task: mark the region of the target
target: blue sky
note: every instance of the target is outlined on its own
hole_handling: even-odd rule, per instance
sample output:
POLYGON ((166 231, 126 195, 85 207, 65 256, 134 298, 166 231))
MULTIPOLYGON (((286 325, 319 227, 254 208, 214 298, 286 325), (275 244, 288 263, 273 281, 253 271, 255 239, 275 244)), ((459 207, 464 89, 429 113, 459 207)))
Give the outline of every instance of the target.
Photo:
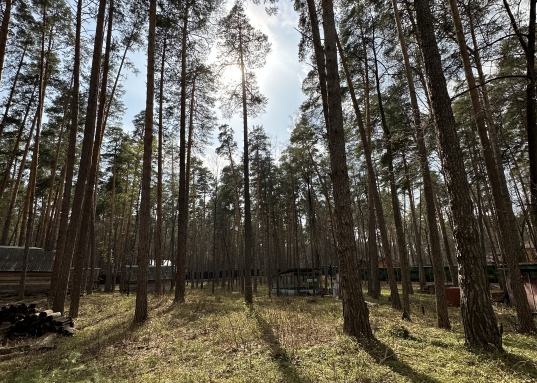
MULTIPOLYGON (((264 68, 257 70, 258 79, 261 92, 268 98, 267 112, 254 119, 249 119, 249 125, 263 125, 266 131, 275 142, 282 144, 286 143, 293 125, 293 120, 304 97, 301 91, 301 82, 308 70, 307 65, 298 61, 298 44, 300 36, 296 29, 298 17, 290 1, 281 1, 277 4, 279 8, 277 16, 268 16, 263 5, 256 5, 251 2, 247 2, 247 13, 253 26, 267 34, 272 45, 272 50, 267 58, 267 62, 264 68)), ((139 74, 128 73, 127 79, 124 84, 125 90, 124 102, 126 107, 126 111, 123 121, 124 129, 132 129, 132 121, 134 116, 145 108, 146 60, 145 52, 139 51, 129 55, 139 70, 139 74)), ((220 123, 227 123, 235 129, 237 144, 242 148, 242 121, 237 117, 230 120, 223 120, 219 113, 220 123)), ((206 155, 210 156, 215 147, 208 147, 206 155)))

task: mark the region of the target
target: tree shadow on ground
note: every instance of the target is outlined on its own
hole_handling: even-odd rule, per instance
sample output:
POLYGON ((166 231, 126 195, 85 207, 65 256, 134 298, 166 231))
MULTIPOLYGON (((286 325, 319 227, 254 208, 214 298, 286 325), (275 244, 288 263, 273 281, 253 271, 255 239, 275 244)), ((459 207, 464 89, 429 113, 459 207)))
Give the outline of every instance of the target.
POLYGON ((504 337, 503 341, 503 345, 509 347, 528 350, 530 351, 534 351, 537 349, 536 342, 537 338, 529 336, 525 339, 524 339, 520 337, 519 338, 515 340, 511 338, 511 339, 504 337))
POLYGON ((271 355, 272 359, 277 365, 282 374, 285 378, 285 381, 291 383, 313 383, 313 381, 306 377, 301 376, 295 367, 291 364, 291 359, 284 348, 281 345, 274 332, 272 327, 258 312, 254 312, 254 316, 256 320, 258 328, 261 334, 261 337, 271 350, 271 355))
POLYGON ((440 381, 423 373, 417 371, 406 363, 398 359, 394 351, 388 346, 377 339, 362 343, 364 350, 376 361, 389 367, 393 371, 398 374, 407 377, 411 382, 430 383, 440 383, 440 381))
POLYGON ((537 365, 535 361, 507 351, 501 352, 473 351, 479 358, 488 359, 493 359, 501 363, 500 368, 507 373, 512 374, 514 370, 521 374, 528 374, 527 378, 531 379, 527 381, 537 381, 537 365))
POLYGON ((175 318, 180 319, 187 323, 196 321, 202 317, 212 314, 225 315, 231 312, 235 312, 243 307, 241 304, 229 304, 225 305, 221 299, 222 294, 221 293, 214 295, 215 300, 206 299, 212 297, 209 295, 205 296, 205 295, 179 303, 174 301, 173 299, 169 302, 170 298, 173 298, 173 294, 167 293, 167 295, 161 295, 156 299, 157 303, 151 302, 150 309, 154 315, 165 315, 173 313, 175 318), (166 304, 161 304, 158 299, 160 299, 166 304))

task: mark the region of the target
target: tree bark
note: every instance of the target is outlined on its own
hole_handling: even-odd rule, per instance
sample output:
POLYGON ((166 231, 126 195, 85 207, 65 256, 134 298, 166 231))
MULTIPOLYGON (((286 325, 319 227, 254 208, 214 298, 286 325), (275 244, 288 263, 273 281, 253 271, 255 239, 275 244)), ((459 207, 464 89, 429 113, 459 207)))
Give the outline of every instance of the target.
MULTIPOLYGON (((24 60, 26 56, 27 49, 29 44, 26 43, 20 58, 16 73, 14 77, 12 86, 9 94, 4 113, 2 120, 0 124, 0 140, 2 136, 13 99, 13 97, 17 88, 18 80, 22 66, 23 68, 24 60)), ((0 84, 1 82, 1 78, 2 72, 3 62, 0 62, 0 84)), ((9 2, 12 0, 6 0, 9 2)), ((9 174, 9 167, 8 172, 9 174)), ((1 193, 0 196, 1 199, 1 193)))
MULTIPOLYGON (((1 83, 5 57, 9 31, 9 27, 12 5, 12 0, 6 0, 4 14, 2 22, 0 28, 0 83, 1 83)), ((2 134, 0 130, 0 139, 2 134)))
POLYGON ((179 155, 180 159, 179 179, 178 226, 178 235, 177 258, 176 262, 177 266, 176 279, 175 301, 181 303, 185 301, 185 282, 188 228, 188 217, 186 159, 186 97, 187 55, 188 22, 189 12, 189 2, 186 1, 183 17, 181 59, 181 81, 180 120, 180 151, 179 155))
POLYGON ((325 49, 325 67, 318 65, 319 73, 326 68, 326 85, 328 113, 326 117, 327 122, 328 144, 330 155, 331 174, 335 204, 335 213, 337 221, 337 243, 341 282, 344 328, 346 334, 359 338, 373 338, 369 320, 368 309, 363 297, 362 288, 356 257, 356 244, 354 236, 354 226, 352 214, 352 206, 345 147, 345 135, 343 127, 343 119, 339 71, 337 59, 337 36, 334 17, 333 4, 331 0, 322 0, 322 9, 325 49))
POLYGON ((56 253, 54 261, 51 283, 48 300, 51 304, 55 298, 62 264, 65 244, 67 238, 68 222, 71 200, 72 185, 76 152, 76 143, 78 128, 79 104, 80 78, 81 33, 82 17, 82 0, 78 0, 77 5, 77 13, 73 75, 73 81, 71 105, 71 124, 69 130, 69 142, 66 157, 66 167, 65 184, 62 198, 58 232, 58 237, 56 245, 56 253))
MULTIPOLYGON (((67 116, 67 112, 69 104, 69 97, 66 97, 66 101, 64 105, 62 122, 58 139, 56 147, 56 151, 54 159, 54 163, 51 169, 51 178, 49 188, 47 195, 47 199, 45 205, 45 212, 42 218, 43 223, 39 233, 38 242, 39 246, 43 248, 43 243, 46 236, 49 230, 49 224, 52 217, 48 216, 51 214, 51 206, 52 196, 54 193, 54 187, 59 157, 63 140, 64 128, 66 122, 67 116)), ((72 87, 72 82, 71 80, 70 88, 72 87)), ((69 95, 71 88, 68 93, 69 95)))
POLYGON ((536 38, 537 0, 529 0, 529 20, 527 33, 522 33, 512 13, 507 0, 502 0, 511 22, 514 31, 518 38, 525 55, 526 61, 526 73, 528 80, 526 88, 526 122, 528 141, 528 145, 530 176, 530 187, 532 220, 535 227, 537 224, 537 110, 536 89, 537 77, 535 71, 536 38))
MULTIPOLYGON (((95 187, 97 180, 100 158, 100 152, 106 125, 105 116, 105 110, 110 60, 114 7, 114 0, 110 0, 107 24, 107 35, 104 59, 102 63, 101 88, 99 95, 99 101, 97 115, 96 130, 91 159, 91 166, 87 178, 83 208, 83 217, 91 217, 95 203, 94 198, 96 195, 95 187)), ((91 225, 88 219, 82 222, 78 240, 77 249, 74 256, 73 269, 73 279, 71 292, 70 311, 69 309, 70 316, 74 318, 78 317, 80 296, 85 287, 85 281, 87 277, 87 268, 84 276, 84 268, 88 263, 91 253, 89 245, 91 225)), ((110 278, 106 281, 108 282, 113 278, 110 278)), ((111 216, 113 217, 114 213, 113 210, 111 216)))
MULTIPOLYGON (((480 140, 488 178, 491 185, 493 200, 498 217, 498 223, 504 254, 510 273, 510 283, 514 298, 514 303, 519 321, 519 332, 528 333, 537 331, 526 295, 518 262, 524 258, 524 251, 517 230, 517 224, 512 208, 510 197, 507 191, 507 185, 501 186, 501 178, 498 173, 500 169, 497 165, 499 159, 495 158, 489 138, 484 115, 481 105, 467 47, 459 11, 455 0, 449 0, 467 83, 469 89, 472 106, 480 140)), ((530 119, 528 114, 528 132, 535 130, 535 110, 532 114, 533 126, 530 130, 530 119)), ((530 97, 535 98, 535 84, 534 86, 530 97)), ((537 141, 533 147, 530 143, 530 148, 537 149, 537 141)), ((533 38, 528 39, 535 41, 535 29, 533 38)), ((532 158, 530 154, 530 164, 532 158)))
POLYGON ((434 21, 428 0, 415 0, 417 28, 421 39, 421 47, 430 96, 438 143, 443 164, 454 224, 454 235, 457 245, 459 268, 459 282, 461 289, 461 307, 466 343, 471 346, 486 348, 491 346, 502 350, 502 341, 490 299, 490 293, 488 281, 485 271, 485 255, 480 251, 476 220, 474 215, 469 185, 466 176, 461 149, 443 70, 434 30, 434 21))
POLYGON ((244 292, 245 302, 248 304, 253 304, 252 277, 251 273, 252 269, 253 243, 253 236, 251 212, 250 190, 249 167, 248 123, 246 89, 245 66, 243 56, 242 35, 239 35, 240 62, 241 72, 242 103, 243 115, 243 138, 244 142, 243 157, 244 189, 244 268, 245 272, 244 281, 244 292))
POLYGON ((89 90, 88 95, 88 102, 80 162, 79 171, 72 204, 72 212, 64 247, 57 249, 57 256, 61 260, 61 264, 55 291, 54 295, 53 310, 56 311, 64 312, 64 307, 69 275, 74 252, 80 230, 82 219, 82 212, 85 193, 85 188, 88 176, 91 166, 91 162, 95 130, 98 93, 99 77, 101 58, 101 54, 103 43, 103 35, 106 4, 107 0, 100 0, 99 4, 93 56, 89 90))
MULTIPOLYGON (((36 208, 34 204, 39 155, 40 134, 43 114, 46 86, 46 76, 45 66, 49 64, 45 59, 46 51, 45 53, 46 25, 47 15, 46 2, 43 6, 41 46, 41 53, 39 69, 39 84, 37 114, 36 131, 28 185, 28 189, 26 197, 28 201, 28 219, 25 237, 20 280, 18 296, 21 300, 24 296, 27 268, 28 262, 29 248, 33 238, 33 231, 35 216, 35 212, 36 208)), ((51 29, 48 46, 48 52, 50 52, 52 41, 52 29, 51 29)))
MULTIPOLYGON (((410 309, 409 294, 411 289, 410 272, 408 262, 408 256, 407 249, 400 210, 399 200, 397 194, 397 187, 395 177, 393 162, 392 136, 386 120, 384 110, 380 86, 377 57, 375 47, 374 50, 376 86, 381 117, 381 125, 383 129, 385 142, 387 160, 392 204, 397 243, 400 261, 402 281, 403 299, 403 317, 410 320, 410 309)), ((388 264, 388 274, 394 279, 393 267, 388 264)), ((397 284, 390 279, 390 286, 393 290, 392 284, 395 284, 395 289, 397 289, 397 284)), ((392 306, 394 305, 392 300, 392 306)))
POLYGON ((137 262, 138 266, 137 282, 136 303, 134 321, 136 323, 142 323, 148 318, 148 309, 147 292, 150 246, 151 200, 151 164, 153 136, 153 125, 155 61, 155 41, 156 19, 156 12, 157 0, 150 0, 148 44, 147 85, 145 118, 144 141, 142 180, 141 184, 142 188, 140 206, 140 217, 139 238, 137 262))
POLYGON ((451 276, 451 280, 454 286, 458 286, 457 270, 456 269, 453 261, 452 256, 451 250, 449 244, 449 240, 446 229, 443 215, 438 200, 437 195, 433 189, 434 195, 434 200, 435 208, 439 223, 441 233, 444 244, 444 247, 450 271, 451 276))
MULTIPOLYGON (((445 291, 445 275, 443 265, 440 256, 441 252, 440 241, 436 220, 433 189, 424 137, 424 127, 422 126, 419 107, 417 100, 415 87, 409 59, 408 52, 401 24, 396 0, 392 0, 392 5, 394 9, 394 14, 397 27, 400 46, 402 50, 412 109, 413 118, 420 163, 420 168, 423 180, 427 219, 431 245, 433 256, 433 267, 435 278, 435 290, 437 314, 437 320, 439 328, 450 328, 445 291)), ((423 257, 421 255, 421 240, 416 226, 416 232, 418 257, 421 262, 420 273, 420 284, 423 289, 425 282, 425 278, 422 274, 423 257)), ((415 212, 412 211, 414 224, 416 225, 415 212)), ((411 200, 411 208, 413 208, 413 203, 411 200)), ((409 184, 409 192, 411 192, 409 184)))
POLYGON ((160 73, 159 96, 159 127, 158 134, 157 181, 157 198, 156 219, 155 242, 155 264, 156 268, 155 275, 155 294, 160 294, 162 288, 161 285, 161 274, 162 252, 163 250, 162 241, 162 186, 163 168, 162 163, 163 159, 162 155, 163 147, 163 122, 164 76, 166 53, 166 46, 167 42, 165 36, 163 44, 160 73))

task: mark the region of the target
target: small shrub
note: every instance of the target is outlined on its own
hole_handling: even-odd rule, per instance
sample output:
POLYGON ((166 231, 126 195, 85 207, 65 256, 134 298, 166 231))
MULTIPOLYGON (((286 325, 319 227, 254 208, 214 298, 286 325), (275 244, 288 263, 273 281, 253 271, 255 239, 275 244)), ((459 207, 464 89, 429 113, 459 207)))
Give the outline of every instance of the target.
POLYGON ((392 325, 389 330, 389 333, 394 337, 405 339, 411 338, 410 337, 410 333, 408 329, 406 327, 402 326, 392 325))

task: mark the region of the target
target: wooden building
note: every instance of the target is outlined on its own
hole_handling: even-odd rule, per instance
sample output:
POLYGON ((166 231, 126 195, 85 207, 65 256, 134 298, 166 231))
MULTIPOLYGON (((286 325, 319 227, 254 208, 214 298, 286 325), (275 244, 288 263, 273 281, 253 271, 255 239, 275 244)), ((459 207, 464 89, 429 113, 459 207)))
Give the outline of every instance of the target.
MULTIPOLYGON (((172 266, 161 266, 161 279, 164 292, 168 292, 171 291, 172 280, 175 278, 175 273, 172 268, 172 266)), ((138 273, 138 265, 133 265, 131 266, 127 266, 126 271, 127 273, 126 278, 127 284, 129 291, 134 292, 136 289, 138 273)), ((156 275, 156 266, 149 266, 148 281, 148 290, 152 291, 154 290, 156 275)))
MULTIPOLYGON (((41 292, 45 293, 49 291, 53 267, 54 259, 54 251, 46 251, 40 248, 31 247, 29 250, 27 268, 25 291, 30 293, 33 292, 41 292)), ((0 246, 0 293, 14 293, 18 292, 21 275, 24 247, 6 246, 0 246)))
MULTIPOLYGON (((47 251, 41 248, 30 247, 28 257, 25 292, 30 293, 48 293, 51 281, 55 255, 55 251, 47 251)), ((21 275, 24 247, 10 246, 0 246, 0 293, 5 293, 9 294, 18 293, 21 275)), ((99 269, 95 269, 94 278, 94 288, 98 288, 98 281, 99 269)), ((69 283, 72 282, 73 269, 72 268, 69 278, 69 283)))
POLYGON ((309 268, 291 268, 272 276, 272 286, 271 293, 275 295, 314 295, 321 294, 323 290, 321 282, 322 274, 321 270, 309 268))

